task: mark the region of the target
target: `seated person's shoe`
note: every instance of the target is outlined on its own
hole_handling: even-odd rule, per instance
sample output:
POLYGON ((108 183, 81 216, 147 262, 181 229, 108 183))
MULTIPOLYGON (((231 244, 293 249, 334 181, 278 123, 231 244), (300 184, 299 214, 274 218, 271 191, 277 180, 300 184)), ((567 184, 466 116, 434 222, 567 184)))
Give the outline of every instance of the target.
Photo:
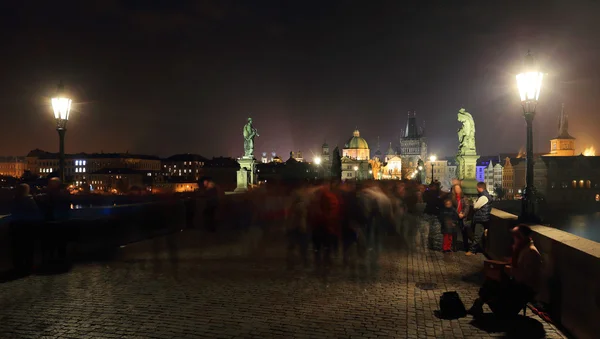
POLYGON ((467 314, 471 315, 475 318, 478 318, 482 316, 484 312, 483 311, 483 304, 477 299, 471 307, 471 308, 467 310, 467 314))

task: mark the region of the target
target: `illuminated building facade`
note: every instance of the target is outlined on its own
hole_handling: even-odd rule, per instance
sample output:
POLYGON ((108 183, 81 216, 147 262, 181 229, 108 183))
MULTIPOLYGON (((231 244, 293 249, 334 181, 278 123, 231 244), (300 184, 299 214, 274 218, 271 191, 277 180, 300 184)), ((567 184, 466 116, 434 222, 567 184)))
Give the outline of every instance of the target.
POLYGON ((387 161, 383 167, 383 171, 382 176, 383 179, 395 179, 399 180, 402 179, 402 158, 396 155, 392 156, 387 156, 386 159, 387 161))
POLYGON ((342 164, 342 180, 362 180, 371 178, 374 176, 369 173, 370 150, 367 141, 361 137, 358 128, 353 133, 353 135, 344 146, 341 160, 342 164))
POLYGON ((565 204, 572 203, 589 203, 593 204, 600 203, 600 170, 600 156, 584 156, 543 156, 542 160, 547 168, 545 196, 548 202, 565 204))
POLYGON ((362 161, 368 161, 370 158, 370 152, 368 144, 365 139, 360 136, 359 130, 355 130, 353 133, 353 137, 348 140, 344 147, 342 156, 355 160, 362 161))
MULTIPOLYGON (((156 176, 161 170, 161 161, 158 157, 146 155, 140 155, 125 153, 80 153, 76 154, 65 154, 65 173, 66 181, 77 186, 83 185, 89 181, 89 174, 95 172, 108 168, 117 169, 130 169, 140 171, 146 173, 146 176, 156 176)), ((26 168, 33 174, 41 176, 47 176, 58 172, 59 166, 59 157, 58 153, 47 152, 37 149, 30 152, 26 157, 26 168)))
POLYGON ((162 160, 162 168, 161 172, 163 176, 170 177, 177 177, 186 178, 187 180, 196 181, 202 176, 202 169, 208 160, 200 155, 187 153, 185 154, 178 154, 162 160))
POLYGON ((21 177, 27 168, 27 163, 25 157, 20 157, 8 156, 6 157, 0 157, 0 175, 2 176, 21 177))
POLYGON ((558 132, 558 136, 550 140, 551 145, 550 152, 549 156, 575 156, 575 138, 569 135, 568 130, 568 115, 565 114, 564 105, 563 103, 559 117, 558 132))
POLYGON ((427 142, 425 137, 423 128, 418 128, 416 120, 416 112, 409 112, 406 126, 403 135, 400 139, 400 156, 403 161, 402 166, 403 178, 407 178, 417 170, 419 160, 426 161, 427 151, 427 142))

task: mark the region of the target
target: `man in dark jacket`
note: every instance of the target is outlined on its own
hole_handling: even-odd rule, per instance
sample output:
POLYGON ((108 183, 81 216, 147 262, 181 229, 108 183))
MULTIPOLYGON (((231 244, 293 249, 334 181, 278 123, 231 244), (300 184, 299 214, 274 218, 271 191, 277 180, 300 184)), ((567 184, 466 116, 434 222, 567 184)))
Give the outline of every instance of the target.
POLYGON ((473 207, 475 211, 472 222, 473 242, 471 245, 470 251, 465 254, 469 256, 473 255, 484 250, 485 246, 484 245, 485 235, 489 226, 492 204, 491 206, 492 201, 484 182, 479 182, 477 185, 477 189, 479 196, 473 207))

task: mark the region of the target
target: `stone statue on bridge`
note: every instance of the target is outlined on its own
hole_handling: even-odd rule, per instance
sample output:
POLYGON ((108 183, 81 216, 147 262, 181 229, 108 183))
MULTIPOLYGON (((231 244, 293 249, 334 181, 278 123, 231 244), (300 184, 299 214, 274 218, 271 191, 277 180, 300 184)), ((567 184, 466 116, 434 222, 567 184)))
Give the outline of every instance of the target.
POLYGON ((463 124, 458 131, 459 144, 459 148, 458 155, 476 154, 475 137, 475 126, 473 118, 471 114, 467 112, 464 108, 461 108, 458 113, 458 121, 463 124))
POLYGON ((472 115, 463 108, 461 108, 458 113, 458 121, 462 123, 462 125, 458 132, 459 145, 456 157, 457 165, 457 179, 462 181, 463 192, 470 195, 474 195, 477 194, 476 186, 477 182, 476 177, 476 162, 479 157, 476 153, 475 134, 475 124, 472 115))
POLYGON ((248 118, 248 123, 243 127, 244 147, 244 158, 253 158, 254 146, 254 138, 259 136, 257 130, 253 127, 252 122, 252 118, 248 118))

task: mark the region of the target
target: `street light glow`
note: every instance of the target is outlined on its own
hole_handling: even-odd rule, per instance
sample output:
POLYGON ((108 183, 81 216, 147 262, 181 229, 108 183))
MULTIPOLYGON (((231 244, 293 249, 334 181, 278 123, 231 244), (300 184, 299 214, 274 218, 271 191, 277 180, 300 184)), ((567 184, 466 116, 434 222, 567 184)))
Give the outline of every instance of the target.
POLYGON ((521 99, 522 102, 531 101, 537 101, 539 98, 543 77, 543 73, 539 72, 527 72, 525 73, 521 73, 516 76, 517 80, 517 83, 521 99))
POLYGON ((320 157, 316 157, 314 158, 314 162, 316 165, 320 165, 321 163, 321 159, 320 157))
POLYGON ((523 72, 522 72, 516 76, 520 97, 523 103, 528 102, 537 102, 539 98, 540 91, 543 78, 543 73, 539 72, 536 65, 532 54, 528 52, 525 58, 523 72))
POLYGON ((68 98, 62 97, 55 97, 57 98, 52 98, 52 105, 54 112, 55 117, 58 121, 58 119, 64 120, 68 120, 71 107, 72 100, 68 98))
POLYGON ((51 100, 52 107, 53 109, 56 122, 57 130, 66 130, 67 121, 68 121, 70 113, 72 100, 65 95, 64 90, 64 86, 61 80, 57 87, 56 95, 51 100))
POLYGON ((418 166, 418 170, 421 171, 423 170, 423 166, 418 166))
POLYGON ((354 171, 356 171, 358 170, 358 166, 354 166, 353 170, 354 168, 354 171))
POLYGON ((430 157, 430 161, 433 162, 434 162, 438 159, 437 158, 435 155, 431 155, 430 157))

